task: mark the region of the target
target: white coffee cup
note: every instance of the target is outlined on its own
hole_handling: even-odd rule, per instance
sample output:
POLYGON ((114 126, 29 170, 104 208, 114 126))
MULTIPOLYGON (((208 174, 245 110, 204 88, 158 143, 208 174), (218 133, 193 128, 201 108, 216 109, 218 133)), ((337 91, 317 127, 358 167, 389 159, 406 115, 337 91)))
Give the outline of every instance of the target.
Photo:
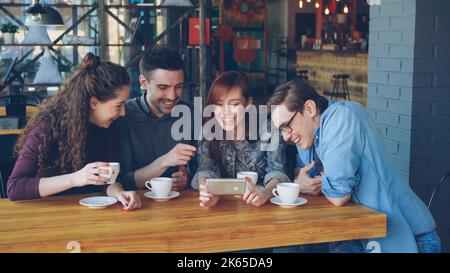
POLYGON ((168 197, 172 188, 172 178, 162 177, 155 177, 157 178, 153 178, 149 181, 145 182, 145 186, 154 193, 156 197, 168 197))
POLYGON ((238 172, 237 174, 237 178, 240 179, 246 179, 244 178, 248 177, 252 180, 253 184, 256 184, 258 179, 258 173, 250 171, 245 171, 241 172, 238 172))
POLYGON ((295 183, 279 183, 276 188, 272 191, 273 195, 279 198, 283 204, 294 204, 296 201, 299 195, 300 191, 300 185, 295 183))
POLYGON ((116 180, 120 171, 120 163, 116 162, 108 162, 109 166, 105 167, 98 167, 99 170, 107 170, 108 172, 108 174, 99 174, 99 176, 109 179, 108 185, 109 184, 115 183, 116 180))

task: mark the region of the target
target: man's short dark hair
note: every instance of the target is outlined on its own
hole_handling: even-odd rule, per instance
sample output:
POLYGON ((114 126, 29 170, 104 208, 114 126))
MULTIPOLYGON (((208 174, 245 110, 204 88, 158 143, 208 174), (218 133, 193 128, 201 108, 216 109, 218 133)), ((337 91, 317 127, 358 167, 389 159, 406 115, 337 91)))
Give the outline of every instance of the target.
POLYGON ((280 85, 277 87, 269 100, 268 105, 280 105, 284 103, 289 111, 293 112, 297 111, 301 113, 303 112, 305 102, 308 100, 313 100, 321 113, 325 111, 328 106, 328 100, 324 97, 320 96, 314 88, 302 80, 293 80, 280 85))
POLYGON ((172 48, 168 46, 162 45, 156 45, 146 49, 143 54, 141 58, 139 63, 140 73, 146 77, 151 77, 151 73, 156 69, 161 69, 173 71, 183 69, 183 62, 178 52, 172 48))

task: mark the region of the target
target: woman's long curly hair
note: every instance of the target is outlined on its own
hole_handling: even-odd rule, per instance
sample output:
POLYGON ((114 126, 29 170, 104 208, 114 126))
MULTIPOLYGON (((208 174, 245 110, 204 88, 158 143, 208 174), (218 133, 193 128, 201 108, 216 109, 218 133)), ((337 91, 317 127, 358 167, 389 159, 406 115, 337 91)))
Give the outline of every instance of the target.
POLYGON ((126 69, 122 66, 109 62, 101 62, 99 57, 89 52, 83 59, 83 63, 80 69, 75 72, 64 84, 61 91, 51 98, 47 98, 39 108, 39 112, 34 115, 26 125, 24 134, 18 140, 15 147, 15 151, 18 155, 31 130, 38 124, 44 121, 49 124, 51 130, 51 134, 43 136, 43 141, 39 148, 38 164, 38 169, 42 171, 47 171, 58 170, 63 173, 69 173, 80 169, 85 165, 87 128, 89 122, 90 110, 90 101, 93 96, 102 102, 116 98, 118 88, 130 85, 130 78, 126 69), (59 157, 55 158, 55 152, 58 152, 59 157))

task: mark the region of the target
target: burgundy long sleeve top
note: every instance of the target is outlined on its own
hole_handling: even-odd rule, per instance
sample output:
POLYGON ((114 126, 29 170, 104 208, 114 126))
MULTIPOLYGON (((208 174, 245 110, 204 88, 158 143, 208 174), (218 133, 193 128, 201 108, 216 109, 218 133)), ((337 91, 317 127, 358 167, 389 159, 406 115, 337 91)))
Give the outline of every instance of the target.
MULTIPOLYGON (((41 197, 39 193, 39 182, 41 178, 56 176, 64 174, 62 170, 57 170, 46 171, 41 168, 38 163, 39 147, 43 142, 44 137, 51 134, 51 128, 49 122, 45 121, 41 121, 29 132, 25 142, 21 149, 20 153, 7 183, 7 193, 10 200, 19 200, 36 199, 41 197)), ((117 161, 116 156, 114 138, 110 129, 101 128, 89 123, 86 144, 86 164, 98 161, 107 162, 117 161)), ((59 194, 78 194, 94 192, 101 192, 105 193, 107 186, 89 185, 70 189, 59 194)), ((59 153, 58 144, 56 141, 50 145, 53 154, 52 156, 55 160, 59 158, 59 153)))

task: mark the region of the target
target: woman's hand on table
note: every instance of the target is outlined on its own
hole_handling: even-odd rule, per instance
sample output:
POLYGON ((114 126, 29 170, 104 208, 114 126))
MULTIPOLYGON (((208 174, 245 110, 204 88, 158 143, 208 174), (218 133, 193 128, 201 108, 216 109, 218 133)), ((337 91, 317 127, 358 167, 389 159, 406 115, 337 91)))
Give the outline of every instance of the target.
POLYGON ((272 196, 271 193, 267 193, 263 190, 261 189, 251 182, 251 181, 248 177, 246 178, 247 182, 247 190, 243 196, 242 198, 247 204, 251 204, 255 206, 260 206, 264 205, 271 196, 272 196))
POLYGON ((140 198, 135 191, 121 191, 117 193, 116 198, 123 204, 124 208, 122 208, 126 211, 129 211, 138 209, 142 207, 141 199, 140 198))
POLYGON ((199 194, 200 206, 203 207, 212 207, 216 205, 219 200, 219 197, 215 195, 208 192, 207 189, 206 181, 206 177, 200 177, 198 182, 199 184, 199 194))

